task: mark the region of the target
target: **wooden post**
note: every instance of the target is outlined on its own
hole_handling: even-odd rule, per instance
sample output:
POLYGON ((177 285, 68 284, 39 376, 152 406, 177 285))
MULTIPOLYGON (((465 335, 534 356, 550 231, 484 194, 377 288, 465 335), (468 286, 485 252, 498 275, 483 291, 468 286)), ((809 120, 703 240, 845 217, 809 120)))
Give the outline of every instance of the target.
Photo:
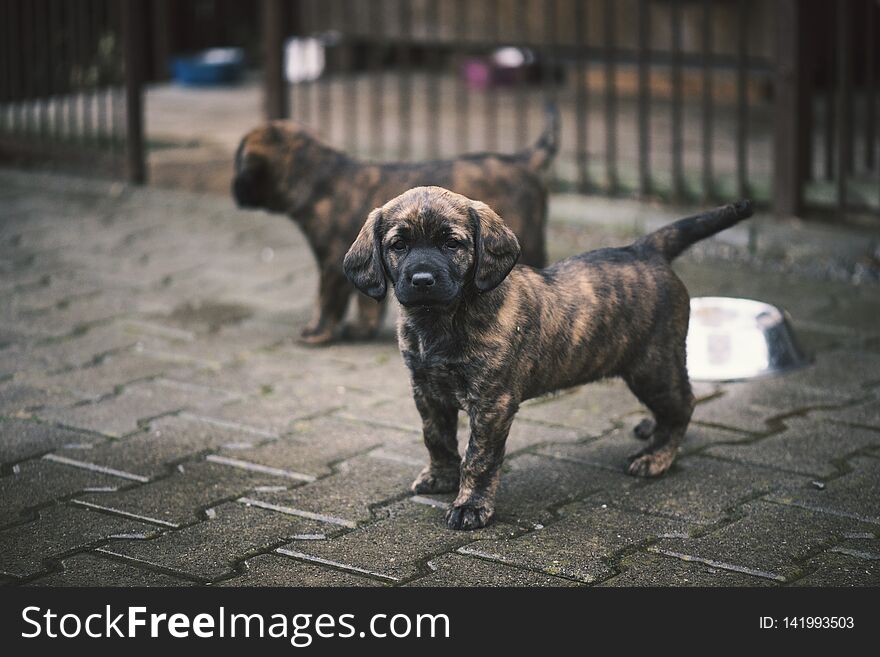
POLYGON ((808 71, 805 48, 809 35, 802 32, 805 25, 805 8, 800 0, 776 0, 776 54, 774 147, 775 153, 774 208, 777 215, 782 216, 798 215, 802 212, 803 196, 803 183, 808 178, 810 157, 809 132, 811 121, 811 108, 808 71))
POLYGON ((284 67, 284 41, 286 34, 286 28, 284 4, 281 0, 262 0, 262 37, 264 49, 265 99, 265 112, 268 120, 289 118, 289 102, 288 87, 284 67))
POLYGON ((125 0, 122 7, 124 42, 126 117, 126 174, 129 181, 136 184, 143 184, 146 180, 146 169, 144 143, 143 102, 143 83, 145 51, 144 46, 145 3, 141 0, 125 0))

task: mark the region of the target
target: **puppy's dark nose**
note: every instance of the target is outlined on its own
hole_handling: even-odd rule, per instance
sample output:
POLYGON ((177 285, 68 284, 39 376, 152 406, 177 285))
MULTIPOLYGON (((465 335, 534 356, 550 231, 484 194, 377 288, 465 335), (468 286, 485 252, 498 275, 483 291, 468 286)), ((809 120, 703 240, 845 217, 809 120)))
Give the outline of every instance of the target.
POLYGON ((411 282, 414 287, 429 287, 435 285, 435 279, 432 273, 425 272, 417 272, 411 278, 411 282))

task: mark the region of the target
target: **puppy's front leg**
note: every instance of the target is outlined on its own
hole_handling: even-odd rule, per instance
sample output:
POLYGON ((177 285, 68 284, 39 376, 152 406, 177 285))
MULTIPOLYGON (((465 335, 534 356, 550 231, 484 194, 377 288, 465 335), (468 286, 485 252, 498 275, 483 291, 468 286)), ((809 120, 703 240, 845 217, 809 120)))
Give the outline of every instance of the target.
POLYGON ((446 515, 447 526, 451 529, 470 530, 485 526, 493 516, 495 495, 497 490, 507 437, 517 408, 508 402, 497 402, 490 408, 483 408, 471 411, 471 434, 461 472, 461 479, 458 495, 446 515))
POLYGON ((437 400, 421 393, 418 383, 414 382, 415 402, 423 422, 423 438, 431 460, 418 476, 411 486, 412 491, 417 494, 428 493, 442 493, 458 491, 459 486, 460 460, 457 444, 457 425, 458 409, 440 404, 437 400))

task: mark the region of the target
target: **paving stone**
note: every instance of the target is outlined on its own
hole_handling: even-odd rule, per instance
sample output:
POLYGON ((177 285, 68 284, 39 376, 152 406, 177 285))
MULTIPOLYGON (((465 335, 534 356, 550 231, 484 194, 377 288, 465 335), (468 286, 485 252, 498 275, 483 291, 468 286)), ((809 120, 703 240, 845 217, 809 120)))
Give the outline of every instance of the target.
POLYGON ((779 423, 771 424, 775 418, 806 409, 843 404, 849 399, 848 393, 819 388, 813 388, 796 385, 787 385, 784 376, 770 384, 768 379, 726 384, 722 395, 697 405, 691 422, 703 423, 724 428, 760 434, 768 433, 782 427, 779 423))
POLYGON ((318 587, 383 586, 383 582, 353 573, 327 567, 278 554, 273 553, 258 555, 246 561, 244 574, 219 582, 216 586, 231 587, 318 587))
POLYGON ((119 440, 104 440, 91 436, 82 436, 80 441, 57 451, 57 455, 94 465, 126 471, 147 479, 151 479, 163 474, 178 462, 229 446, 233 453, 260 443, 267 439, 265 435, 251 432, 238 428, 220 426, 206 422, 193 415, 183 414, 176 416, 166 416, 150 422, 149 427, 119 440))
POLYGON ((281 508, 288 512, 323 518, 338 525, 352 527, 371 518, 371 507, 390 499, 409 495, 409 486, 421 469, 419 465, 379 456, 363 455, 338 464, 333 475, 293 489, 279 492, 257 492, 249 496, 256 503, 273 506, 266 508, 281 508))
POLYGON ((805 564, 805 569, 812 570, 806 576, 793 582, 794 586, 828 587, 855 586, 868 586, 875 587, 880 586, 880 560, 866 560, 835 552, 826 552, 813 558, 805 564))
POLYGON ((517 416, 553 425, 567 426, 578 430, 582 436, 598 436, 614 427, 614 420, 643 407, 621 380, 608 380, 585 385, 547 397, 529 401, 522 406, 517 416))
POLYGON ((39 374, 29 373, 22 377, 23 381, 33 386, 46 390, 72 393, 82 399, 95 399, 113 393, 119 386, 158 376, 169 367, 167 363, 147 357, 132 350, 106 355, 99 363, 84 367, 66 370, 57 373, 39 374))
POLYGON ((81 495, 76 498, 77 503, 170 527, 175 527, 194 522, 202 517, 202 510, 218 503, 244 495, 261 486, 268 486, 273 489, 298 484, 295 480, 269 474, 208 462, 199 462, 189 465, 178 465, 173 475, 138 487, 114 493, 81 495))
POLYGON ((758 501, 743 506, 738 509, 744 516, 731 523, 697 538, 662 538, 651 549, 661 554, 701 562, 711 566, 767 578, 782 582, 796 579, 804 569, 803 563, 815 554, 838 541, 846 532, 864 531, 865 525, 857 521, 819 513, 801 508, 758 501))
POLYGON ((43 459, 21 463, 14 468, 12 473, 0 478, 0 497, 3 501, 0 511, 0 527, 34 515, 26 511, 45 505, 57 499, 68 497, 86 490, 111 490, 131 484, 131 481, 111 475, 73 467, 43 459))
POLYGON ((740 462, 768 466, 817 477, 830 477, 845 467, 843 459, 857 450, 880 446, 880 433, 809 418, 793 418, 786 420, 787 429, 781 433, 770 436, 748 444, 714 446, 707 453, 740 462))
POLYGON ((294 424, 298 421, 327 414, 336 409, 358 401, 359 393, 342 387, 312 385, 304 380, 301 394, 289 392, 283 393, 275 391, 267 395, 230 403, 212 410, 206 417, 245 425, 278 435, 292 432, 294 424))
POLYGON ((459 552, 589 583, 605 578, 613 574, 612 559, 622 551, 643 545, 660 535, 685 531, 686 526, 680 522, 628 511, 592 500, 576 502, 560 510, 561 519, 551 524, 518 537, 506 540, 480 540, 459 549, 459 552))
POLYGON ((153 390, 133 387, 123 389, 119 394, 94 402, 83 403, 61 408, 51 407, 41 409, 36 413, 41 419, 57 423, 64 426, 91 431, 113 437, 121 437, 138 431, 150 419, 182 410, 185 406, 184 400, 179 400, 167 395, 155 394, 153 390))
POLYGON ((425 561, 482 537, 512 536, 516 531, 511 526, 496 522, 486 528, 470 532, 448 530, 445 525, 443 509, 406 500, 389 507, 385 518, 328 541, 302 540, 293 541, 279 549, 281 553, 377 578, 389 582, 397 582, 430 572, 425 561))
POLYGON ((811 415, 810 417, 825 418, 840 422, 870 427, 880 431, 880 397, 876 391, 873 391, 873 397, 868 401, 836 410, 820 412, 811 415))
POLYGON ((501 479, 496 499, 496 518, 501 521, 530 525, 552 521, 554 508, 566 503, 600 491, 609 496, 618 496, 639 482, 621 471, 611 472, 586 465, 535 455, 525 454, 509 460, 501 479))
POLYGON ((300 534, 312 535, 337 528, 315 521, 232 502, 213 507, 206 520, 179 530, 165 533, 147 541, 115 541, 100 550, 105 553, 182 573, 205 580, 216 579, 230 573, 238 561, 300 534))
POLYGON ((47 424, 30 420, 11 418, 0 418, 0 464, 9 464, 38 456, 69 443, 78 443, 86 439, 86 435, 47 424))
POLYGON ((315 478, 333 473, 332 464, 352 457, 382 444, 390 431, 361 423, 354 423, 330 417, 323 417, 298 422, 291 426, 292 433, 283 438, 253 447, 242 449, 237 445, 231 445, 219 450, 220 455, 242 461, 303 473, 315 478))
POLYGON ((527 570, 454 553, 441 555, 428 561, 427 565, 431 573, 407 583, 406 587, 474 587, 478 586, 507 587, 566 587, 577 586, 578 582, 527 570))
POLYGON ((790 504, 847 518, 852 518, 880 525, 880 459, 864 457, 849 459, 848 464, 853 470, 849 473, 825 482, 824 488, 819 489, 814 486, 797 488, 776 492, 771 496, 774 500, 784 504, 790 504))
POLYGON ((66 337, 40 344, 33 349, 33 355, 46 364, 48 369, 55 371, 67 368, 82 367, 98 360, 103 356, 115 352, 125 352, 130 350, 136 345, 137 337, 126 329, 124 325, 118 322, 102 326, 92 326, 66 337))
POLYGON ((845 538, 834 546, 831 551, 851 556, 856 558, 868 560, 880 560, 880 533, 876 529, 868 532, 856 532, 844 534, 845 538))
POLYGON ((156 528, 132 519, 115 517, 65 505, 50 507, 41 511, 39 519, 24 525, 17 525, 0 531, 0 573, 21 578, 36 574, 45 569, 42 560, 60 556, 75 550, 86 548, 100 541, 119 536, 150 536, 156 528))
MULTIPOLYGON (((265 320, 260 316, 232 326, 225 326, 215 333, 196 336, 186 331, 171 330, 145 322, 131 323, 132 330, 138 337, 138 350, 145 355, 174 364, 193 365, 218 369, 256 351, 274 346, 290 338, 291 326, 265 320)), ((242 392, 253 393, 259 391, 255 387, 242 392)), ((209 384, 218 388, 217 382, 212 378, 209 384)), ((242 391, 236 386, 234 391, 242 391)))
POLYGON ((192 586, 192 581, 150 570, 134 564, 124 562, 104 556, 96 552, 88 552, 69 557, 62 561, 62 570, 40 577, 28 583, 29 586, 44 587, 91 587, 95 586, 118 587, 171 587, 192 586))
POLYGON ((0 414, 8 417, 21 416, 25 417, 30 416, 32 412, 44 406, 65 406, 75 404, 78 400, 78 396, 70 393, 44 390, 27 384, 19 383, 12 379, 5 383, 0 382, 0 414))
MULTIPOLYGON (((365 422, 376 426, 405 431, 416 432, 421 436, 422 428, 422 421, 411 396, 389 400, 385 400, 363 407, 351 408, 346 406, 334 414, 345 419, 365 422)), ((459 420, 461 429, 464 423, 460 416, 459 420)))
POLYGON ((650 552, 639 552, 621 560, 617 567, 623 572, 602 582, 597 586, 606 587, 746 587, 771 586, 775 584, 772 580, 717 568, 695 561, 687 561, 650 552))
POLYGON ((676 460, 671 469, 660 478, 644 481, 642 485, 623 490, 615 502, 628 508, 679 518, 696 523, 713 523, 727 516, 733 507, 752 498, 777 491, 801 490, 810 486, 810 478, 786 473, 771 469, 737 464, 700 456, 691 456, 676 460))
MULTIPOLYGON (((628 456, 644 448, 645 442, 636 438, 632 430, 642 416, 637 416, 626 422, 623 426, 600 438, 568 444, 553 444, 539 448, 538 453, 556 458, 599 467, 618 472, 626 470, 628 456)), ((716 443, 738 442, 752 440, 752 435, 710 427, 691 425, 688 429, 680 454, 686 455, 716 443)))

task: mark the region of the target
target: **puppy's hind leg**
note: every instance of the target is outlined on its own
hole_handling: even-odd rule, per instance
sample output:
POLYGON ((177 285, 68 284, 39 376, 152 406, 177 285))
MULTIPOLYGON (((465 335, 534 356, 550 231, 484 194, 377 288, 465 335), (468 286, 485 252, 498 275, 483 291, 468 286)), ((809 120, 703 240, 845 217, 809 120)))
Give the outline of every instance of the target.
POLYGON ((381 326, 387 305, 387 300, 377 301, 363 294, 356 294, 358 316, 355 321, 346 325, 343 330, 343 338, 351 340, 369 340, 376 336, 381 326))
MULTIPOLYGON (((654 477, 662 475, 672 465, 684 436, 693 410, 694 400, 685 366, 683 348, 662 367, 657 368, 650 373, 639 372, 625 378, 631 390, 649 409, 654 416, 653 427, 650 443, 643 449, 630 457, 627 473, 635 476, 654 477)), ((643 421, 639 427, 650 421, 643 421)))
POLYGON ((336 334, 336 329, 344 316, 353 287, 348 281, 342 269, 338 267, 329 266, 321 270, 320 277, 319 296, 316 317, 301 332, 301 342, 311 345, 322 345, 331 342, 336 334))

